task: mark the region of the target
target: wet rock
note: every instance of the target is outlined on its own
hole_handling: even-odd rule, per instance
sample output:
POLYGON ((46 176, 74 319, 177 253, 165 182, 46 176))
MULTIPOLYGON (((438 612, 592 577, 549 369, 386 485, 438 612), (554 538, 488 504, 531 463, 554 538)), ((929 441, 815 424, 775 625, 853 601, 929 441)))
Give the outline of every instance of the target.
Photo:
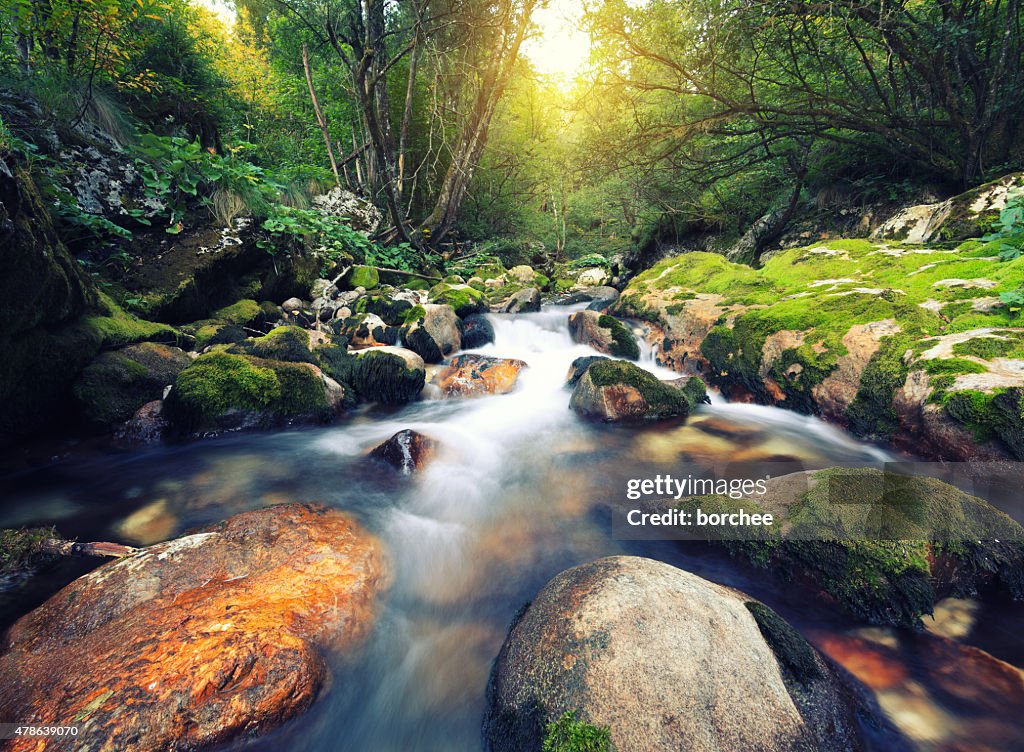
POLYGON ((895 750, 908 749, 858 684, 837 670, 771 609, 743 594, 654 560, 622 556, 602 559, 564 571, 548 583, 513 624, 492 670, 484 728, 485 748, 490 752, 515 752, 542 747, 547 725, 573 712, 577 721, 608 729, 612 743, 618 752, 673 752, 684 749, 725 752, 815 750, 834 752, 871 749, 862 729, 864 720, 895 750))
POLYGON ((173 535, 178 525, 178 521, 168 508, 167 499, 162 499, 146 505, 137 510, 124 519, 117 525, 116 530, 119 539, 135 545, 149 545, 166 540, 173 535))
POLYGON ((737 499, 701 496, 684 501, 684 505, 719 511, 772 512, 777 523, 751 539, 751 528, 713 530, 714 538, 726 541, 729 549, 774 572, 786 572, 816 584, 831 601, 868 623, 919 627, 922 615, 931 613, 935 603, 947 596, 966 597, 995 588, 1017 599, 1024 598, 1024 528, 991 505, 937 479, 882 472, 871 468, 833 468, 825 470, 793 473, 768 479, 766 494, 737 499))
POLYGON ((493 326, 488 318, 483 315, 470 315, 463 320, 462 345, 463 349, 476 349, 494 341, 495 335, 493 326))
POLYGON ((607 360, 591 364, 577 382, 570 400, 570 408, 583 417, 609 422, 641 422, 675 418, 686 419, 694 406, 690 402, 690 390, 682 391, 660 381, 650 373, 627 361, 607 360))
POLYGON ((540 293, 535 287, 528 287, 514 293, 510 298, 501 305, 501 312, 508 313, 523 313, 536 312, 540 311, 541 303, 541 298, 540 293))
POLYGON ((416 398, 424 387, 425 379, 425 366, 423 360, 412 351, 396 347, 381 347, 357 351, 357 367, 353 370, 351 383, 361 400, 386 404, 404 404, 416 398))
POLYGON ((418 354, 428 363, 440 363, 445 357, 462 348, 460 326, 460 321, 451 306, 428 304, 412 310, 402 331, 401 336, 404 345, 418 354))
POLYGON ((165 387, 173 383, 179 372, 191 363, 189 356, 179 348, 153 343, 141 343, 118 350, 101 353, 84 370, 74 385, 74 393, 87 419, 96 424, 110 426, 127 421, 147 402, 162 398, 165 387))
POLYGON ((384 345, 396 345, 400 333, 398 328, 389 326, 377 315, 370 313, 355 314, 344 321, 344 325, 339 328, 339 333, 349 338, 350 346, 355 349, 368 348, 384 345))
MULTIPOLYGON (((372 630, 376 595, 387 580, 381 545, 346 515, 322 507, 292 504, 246 512, 192 535, 148 548, 136 555, 103 566, 77 580, 15 624, 7 635, 7 651, 0 659, 0 714, 26 722, 78 726, 75 748, 131 749, 140 752, 204 748, 270 729, 310 708, 329 673, 321 651, 352 651, 372 630)), ((14 742, 13 750, 37 749, 37 739, 14 742)))
POLYGON ((284 301, 281 306, 282 310, 287 314, 294 315, 301 312, 304 308, 304 304, 302 300, 296 297, 292 297, 284 301))
POLYGON ((423 468, 436 451, 437 442, 431 438, 410 429, 406 429, 397 433, 385 442, 377 446, 370 452, 370 456, 383 461, 387 463, 405 475, 409 475, 423 468))
POLYGON ((614 317, 587 310, 574 313, 569 318, 569 328, 573 341, 590 346, 599 351, 614 356, 635 360, 639 358, 639 347, 632 331, 614 317))
POLYGON ((140 407, 130 419, 116 429, 114 436, 118 445, 127 447, 153 445, 161 442, 170 425, 163 414, 163 401, 158 399, 149 402, 140 407))
POLYGON ((434 380, 445 397, 476 397, 490 395, 507 394, 515 388, 519 372, 528 365, 522 360, 492 357, 475 354, 463 354, 452 359, 451 363, 436 375, 434 380))
POLYGON ((263 428, 297 422, 326 422, 343 410, 344 388, 312 364, 285 362, 223 352, 212 352, 201 356, 179 374, 172 389, 164 401, 164 413, 174 434, 188 436, 208 435, 233 430, 263 428))
POLYGON ((605 360, 610 360, 604 356, 582 356, 573 361, 567 374, 566 379, 568 386, 575 386, 579 380, 590 366, 594 363, 605 360))

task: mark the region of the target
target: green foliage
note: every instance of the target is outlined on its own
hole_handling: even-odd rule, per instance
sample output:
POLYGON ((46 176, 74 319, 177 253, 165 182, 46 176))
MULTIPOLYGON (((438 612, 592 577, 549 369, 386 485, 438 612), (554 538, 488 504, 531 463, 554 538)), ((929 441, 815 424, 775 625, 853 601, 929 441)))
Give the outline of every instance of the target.
POLYGON ((578 719, 576 712, 569 711, 562 714, 557 720, 551 721, 547 724, 541 752, 614 752, 610 729, 606 726, 596 726, 578 719))
MULTIPOLYGON (((981 239, 986 242, 996 241, 999 256, 1002 261, 1013 261, 1020 258, 1024 247, 1024 191, 1017 189, 1008 199, 1004 208, 1000 211, 998 219, 994 224, 992 232, 981 239)), ((1019 300, 1002 300, 1008 305, 1024 305, 1024 296, 1019 300)), ((1014 293, 1003 293, 1009 296, 1014 293)))
POLYGON ((9 529, 0 529, 0 574, 14 573, 33 568, 54 558, 52 554, 46 553, 43 549, 43 545, 47 540, 60 538, 56 528, 52 527, 46 528, 39 527, 35 528, 9 529))

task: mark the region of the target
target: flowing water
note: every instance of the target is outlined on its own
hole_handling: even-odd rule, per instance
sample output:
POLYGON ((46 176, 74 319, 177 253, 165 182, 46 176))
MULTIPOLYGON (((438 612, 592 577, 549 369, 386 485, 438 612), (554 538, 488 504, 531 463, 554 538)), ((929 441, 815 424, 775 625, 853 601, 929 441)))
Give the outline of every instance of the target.
MULTIPOLYGON (((0 476, 0 527, 48 523, 79 539, 125 539, 152 542, 248 509, 289 501, 315 501, 350 511, 384 540, 395 573, 369 644, 354 665, 334 666, 335 679, 311 712, 247 747, 257 749, 448 752, 479 749, 487 674, 513 616, 557 571, 602 556, 623 553, 655 557, 742 590, 769 603, 874 690, 887 713, 923 750, 1006 749, 1022 737, 1022 698, 1007 695, 1005 681, 992 679, 995 662, 975 649, 929 634, 858 628, 801 589, 741 564, 707 545, 615 540, 606 504, 622 500, 627 479, 706 472, 757 477, 751 468, 879 464, 897 458, 885 449, 860 442, 815 419, 768 407, 715 403, 700 408, 685 425, 633 428, 601 426, 579 420, 569 409, 565 377, 572 359, 595 351, 571 341, 566 325, 571 308, 553 307, 536 314, 492 317, 497 341, 475 352, 527 361, 514 394, 470 400, 423 400, 396 410, 370 409, 335 427, 230 436, 185 445, 130 452, 78 450, 37 467, 0 476), (439 440, 443 449, 423 471, 407 478, 366 460, 366 451, 407 427, 439 440)), ((950 601, 941 608, 936 628, 1019 666, 1024 660, 1020 605, 950 601)), ((89 565, 72 561, 46 578, 0 593, 0 618, 4 626, 89 565)), ((679 375, 656 365, 648 348, 640 364, 663 379, 679 375)))

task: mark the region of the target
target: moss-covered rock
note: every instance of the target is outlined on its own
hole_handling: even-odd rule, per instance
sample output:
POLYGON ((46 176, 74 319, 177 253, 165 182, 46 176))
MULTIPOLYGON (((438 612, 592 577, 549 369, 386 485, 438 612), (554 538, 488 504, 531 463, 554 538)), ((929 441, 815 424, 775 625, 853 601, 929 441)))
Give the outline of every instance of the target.
POLYGON ((390 351, 393 348, 372 348, 359 352, 357 363, 352 375, 352 384, 361 400, 385 404, 404 404, 416 398, 423 389, 425 382, 425 370, 421 361, 410 363, 409 359, 390 351))
POLYGON ((436 285, 429 291, 429 299, 432 303, 451 306, 460 318, 486 311, 488 306, 485 295, 481 292, 466 284, 453 284, 445 282, 436 285))
POLYGON ((969 416, 979 408, 994 420, 985 407, 1000 393, 1024 386, 1024 371, 1012 363, 1023 358, 1013 343, 1024 329, 996 294, 1016 289, 1024 272, 1024 259, 999 263, 984 246, 968 243, 956 249, 856 240, 841 240, 777 253, 758 270, 732 263, 715 254, 695 253, 664 260, 632 281, 613 310, 652 322, 659 337, 657 357, 664 364, 697 371, 727 395, 786 407, 848 425, 857 435, 919 446, 922 453, 953 460, 1021 456, 1013 438, 1021 428, 1013 409, 1000 411, 1002 430, 979 431, 969 416), (983 398, 951 396, 957 392, 985 394, 983 398))
POLYGON ((192 435, 250 428, 264 428, 292 421, 324 421, 334 414, 343 396, 328 383, 319 369, 311 364, 267 360, 251 356, 224 352, 212 352, 198 358, 178 375, 173 388, 165 401, 165 416, 178 434, 192 435))
POLYGON ((114 351, 101 353, 84 370, 74 385, 74 392, 87 419, 94 423, 109 427, 130 419, 138 409, 148 402, 162 398, 165 387, 173 383, 180 372, 192 362, 189 356, 180 349, 154 343, 142 343, 114 351))
POLYGON ((352 269, 347 278, 349 285, 353 288, 362 287, 367 290, 375 289, 379 284, 379 273, 374 267, 356 265, 352 269))
POLYGON ((282 326, 274 329, 262 337, 247 339, 229 348, 229 352, 253 355, 261 358, 273 360, 300 363, 315 363, 316 359, 310 349, 310 335, 308 331, 296 326, 282 326))
POLYGON ((601 352, 617 357, 635 360, 639 358, 639 346, 633 333, 622 322, 611 316, 594 311, 586 310, 572 314, 569 319, 569 331, 574 341, 588 345, 601 352))
POLYGON ((239 326, 250 326, 263 316, 263 308, 255 300, 243 299, 229 306, 219 309, 212 314, 211 318, 225 321, 231 324, 239 326))
POLYGON ((627 361, 615 360, 603 360, 591 364, 577 382, 570 401, 570 408, 583 417, 598 419, 607 422, 632 422, 662 420, 670 418, 685 419, 693 407, 688 400, 685 392, 667 385, 648 372, 627 361))
POLYGON ((401 338, 404 345, 418 354, 428 363, 439 363, 446 357, 460 349, 462 345, 460 320, 451 306, 443 305, 429 304, 411 309, 406 316, 406 322, 401 331, 401 338))
POLYGON ((397 299, 387 295, 363 295, 355 303, 352 310, 356 313, 368 313, 376 315, 388 326, 402 326, 409 312, 414 306, 409 300, 397 299))
POLYGON ((756 564, 777 573, 813 581, 832 599, 853 615, 870 623, 917 626, 938 600, 948 596, 968 597, 996 586, 1015 598, 1024 598, 1024 528, 986 502, 934 478, 907 476, 866 468, 835 468, 769 479, 765 496, 752 498, 694 497, 677 504, 684 510, 770 512, 776 517, 774 527, 757 530, 755 536, 749 526, 707 530, 708 539, 717 541, 756 564))

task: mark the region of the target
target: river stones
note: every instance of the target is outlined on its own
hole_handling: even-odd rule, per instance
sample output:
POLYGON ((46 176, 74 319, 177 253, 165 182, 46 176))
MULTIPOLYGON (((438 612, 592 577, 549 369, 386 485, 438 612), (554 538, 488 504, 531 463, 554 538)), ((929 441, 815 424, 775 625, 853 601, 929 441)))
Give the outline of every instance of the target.
POLYGON ((569 318, 569 330, 573 341, 592 347, 600 352, 617 357, 635 360, 639 358, 639 348, 634 335, 627 327, 615 318, 595 311, 586 310, 574 313, 569 318))
POLYGON ((888 749, 906 749, 858 687, 824 660, 795 630, 769 608, 742 593, 712 583, 667 564, 643 558, 619 556, 602 559, 564 571, 549 582, 513 624, 492 670, 484 728, 485 748, 490 752, 513 752, 542 748, 546 725, 573 712, 578 721, 606 728, 617 752, 653 752, 687 750, 726 752, 813 750, 866 750, 858 715, 890 737, 888 749))
MULTIPOLYGON (((388 578, 381 545, 349 516, 320 506, 289 504, 239 514, 201 532, 147 548, 137 555, 106 564, 70 584, 11 628, 0 664, 0 717, 47 725, 74 725, 80 729, 74 743, 76 749, 128 749, 140 752, 203 748, 266 730, 304 711, 312 704, 328 676, 323 650, 352 651, 373 627, 375 597, 388 578)), ((38 749, 38 739, 11 741, 13 751, 38 749)))
POLYGON ((431 303, 452 306, 457 316, 462 317, 481 313, 487 310, 486 298, 482 292, 464 283, 453 283, 443 282, 434 286, 429 293, 429 299, 431 303))
POLYGON ((388 404, 403 404, 415 399, 423 388, 425 383, 425 364, 417 354, 404 348, 392 347, 379 347, 357 351, 357 366, 352 369, 351 382, 359 398, 366 401, 388 404))
POLYGON ((476 349, 494 341, 495 335, 493 326, 488 318, 484 315, 472 315, 463 319, 462 344, 463 349, 476 349))
POLYGON ((508 300, 501 304, 500 309, 502 313, 527 313, 540 311, 541 305, 541 296, 539 290, 534 287, 528 287, 515 292, 508 300))
POLYGON ((423 468, 436 451, 437 442, 433 439, 410 429, 404 429, 370 451, 371 457, 382 461, 390 465, 404 475, 409 475, 423 468))
POLYGON ((477 397, 491 395, 507 394, 515 388, 519 372, 528 365, 523 360, 492 357, 475 354, 464 354, 454 357, 450 364, 435 377, 434 381, 446 397, 477 397))
POLYGON ((581 356, 573 361, 566 376, 567 386, 575 386, 583 375, 591 365, 599 361, 608 360, 606 356, 581 356))
POLYGON ((460 321, 453 308, 447 305, 426 304, 412 309, 401 332, 402 341, 404 345, 418 354, 428 363, 441 363, 447 356, 462 348, 460 321))
POLYGON ((75 383, 74 392, 87 419, 96 424, 112 426, 130 419, 136 411, 148 402, 161 398, 165 387, 173 383, 178 373, 191 363, 189 356, 179 348, 147 342, 100 354, 86 367, 75 383))
POLYGON ((602 360, 589 365, 576 384, 570 400, 570 408, 582 417, 609 422, 642 422, 687 417, 697 402, 703 399, 703 384, 694 376, 691 385, 683 389, 660 381, 650 373, 627 361, 615 360, 602 360))
POLYGON ((339 328, 339 333, 349 338, 350 346, 354 349, 358 349, 381 346, 395 346, 398 340, 399 329, 388 325, 377 315, 373 313, 361 313, 348 317, 339 328))

